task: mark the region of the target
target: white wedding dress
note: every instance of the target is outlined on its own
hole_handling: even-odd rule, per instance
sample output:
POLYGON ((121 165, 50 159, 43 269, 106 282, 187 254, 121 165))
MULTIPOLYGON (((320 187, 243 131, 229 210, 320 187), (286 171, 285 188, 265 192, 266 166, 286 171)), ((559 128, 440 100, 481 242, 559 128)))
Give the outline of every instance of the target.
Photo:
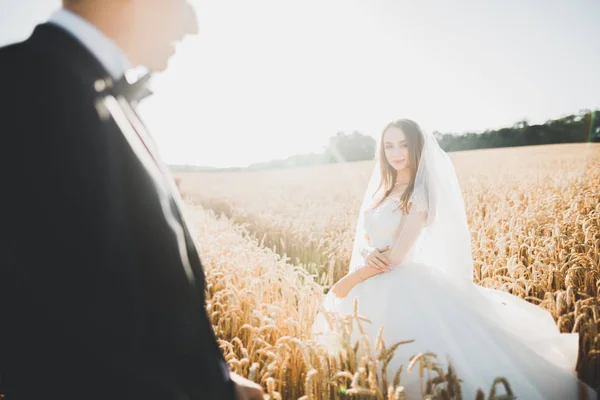
MULTIPOLYGON (((434 352, 445 367, 449 356, 462 383, 463 399, 474 399, 477 388, 481 388, 487 396, 495 377, 505 377, 518 399, 596 399, 596 393, 577 379, 575 371, 578 349, 578 334, 561 334, 549 312, 511 294, 481 287, 470 281, 449 279, 437 269, 416 261, 411 249, 401 263, 392 270, 366 280, 354 287, 345 298, 339 299, 330 290, 323 304, 325 311, 352 314, 355 297, 359 300, 359 314, 372 323, 362 323, 373 344, 380 326, 384 327, 384 338, 386 347, 403 340, 416 339, 413 343, 400 346, 388 368, 388 379, 392 378, 400 365, 404 365, 401 384, 405 386, 409 400, 422 398, 419 383, 418 368, 411 373, 406 372, 410 357, 420 352, 434 352), (578 397, 580 389, 584 397, 578 397)), ((364 229, 370 239, 370 245, 376 248, 393 247, 395 234, 403 217, 396 200, 388 199, 376 208, 364 210, 364 229)), ((312 332, 327 334, 328 326, 322 314, 318 314, 312 332)), ((359 337, 356 333, 351 344, 359 337)))

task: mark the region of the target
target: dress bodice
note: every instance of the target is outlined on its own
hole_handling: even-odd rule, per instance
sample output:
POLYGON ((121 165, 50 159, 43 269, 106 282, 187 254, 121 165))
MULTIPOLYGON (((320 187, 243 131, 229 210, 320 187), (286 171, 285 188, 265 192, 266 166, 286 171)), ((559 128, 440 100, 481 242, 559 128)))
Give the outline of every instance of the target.
POLYGON ((366 209, 364 217, 364 228, 366 233, 369 237, 371 246, 377 248, 382 248, 393 245, 395 235, 404 214, 399 208, 399 204, 396 198, 388 198, 375 208, 366 209))

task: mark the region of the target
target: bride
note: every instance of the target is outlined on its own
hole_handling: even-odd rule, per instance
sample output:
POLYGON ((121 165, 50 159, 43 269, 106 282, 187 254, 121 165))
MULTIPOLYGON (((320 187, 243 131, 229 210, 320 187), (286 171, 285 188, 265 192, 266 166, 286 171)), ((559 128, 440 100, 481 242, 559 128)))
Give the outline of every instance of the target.
MULTIPOLYGON (((406 368, 411 355, 427 351, 439 355, 442 362, 447 355, 461 380, 464 399, 475 398, 477 388, 488 390, 496 377, 505 376, 518 399, 595 399, 596 393, 578 380, 574 371, 578 352, 578 334, 561 334, 549 312, 511 294, 478 286, 472 280, 473 266, 469 232, 462 195, 452 162, 431 134, 423 132, 414 121, 403 119, 391 123, 384 129, 378 148, 377 161, 360 210, 352 257, 348 274, 336 283, 326 297, 323 305, 324 311, 345 314, 353 313, 354 300, 358 299, 358 313, 371 322, 363 325, 373 344, 380 326, 384 326, 383 339, 387 345, 410 339, 415 342, 399 346, 388 368, 388 376, 393 376, 402 363, 406 368)), ((403 372, 402 381, 409 399, 421 398, 418 373, 403 372)), ((329 328, 323 314, 318 314, 313 333, 327 333, 329 328)))

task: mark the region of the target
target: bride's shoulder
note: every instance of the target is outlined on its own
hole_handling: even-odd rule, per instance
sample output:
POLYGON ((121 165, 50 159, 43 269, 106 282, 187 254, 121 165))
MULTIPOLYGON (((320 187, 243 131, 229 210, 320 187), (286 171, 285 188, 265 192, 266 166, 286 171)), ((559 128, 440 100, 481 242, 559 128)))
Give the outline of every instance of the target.
POLYGON ((428 209, 428 203, 426 194, 421 191, 415 191, 410 197, 408 207, 409 205, 409 212, 412 207, 417 207, 415 208, 419 211, 427 211, 428 209))

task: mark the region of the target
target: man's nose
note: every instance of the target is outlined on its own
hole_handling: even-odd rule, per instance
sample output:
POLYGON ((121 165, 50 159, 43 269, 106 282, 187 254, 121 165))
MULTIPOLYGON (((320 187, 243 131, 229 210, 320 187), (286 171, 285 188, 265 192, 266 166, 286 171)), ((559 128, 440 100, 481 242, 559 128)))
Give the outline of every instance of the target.
POLYGON ((183 31, 184 36, 187 35, 198 35, 199 31, 198 21, 196 12, 193 6, 188 2, 186 2, 183 31))

